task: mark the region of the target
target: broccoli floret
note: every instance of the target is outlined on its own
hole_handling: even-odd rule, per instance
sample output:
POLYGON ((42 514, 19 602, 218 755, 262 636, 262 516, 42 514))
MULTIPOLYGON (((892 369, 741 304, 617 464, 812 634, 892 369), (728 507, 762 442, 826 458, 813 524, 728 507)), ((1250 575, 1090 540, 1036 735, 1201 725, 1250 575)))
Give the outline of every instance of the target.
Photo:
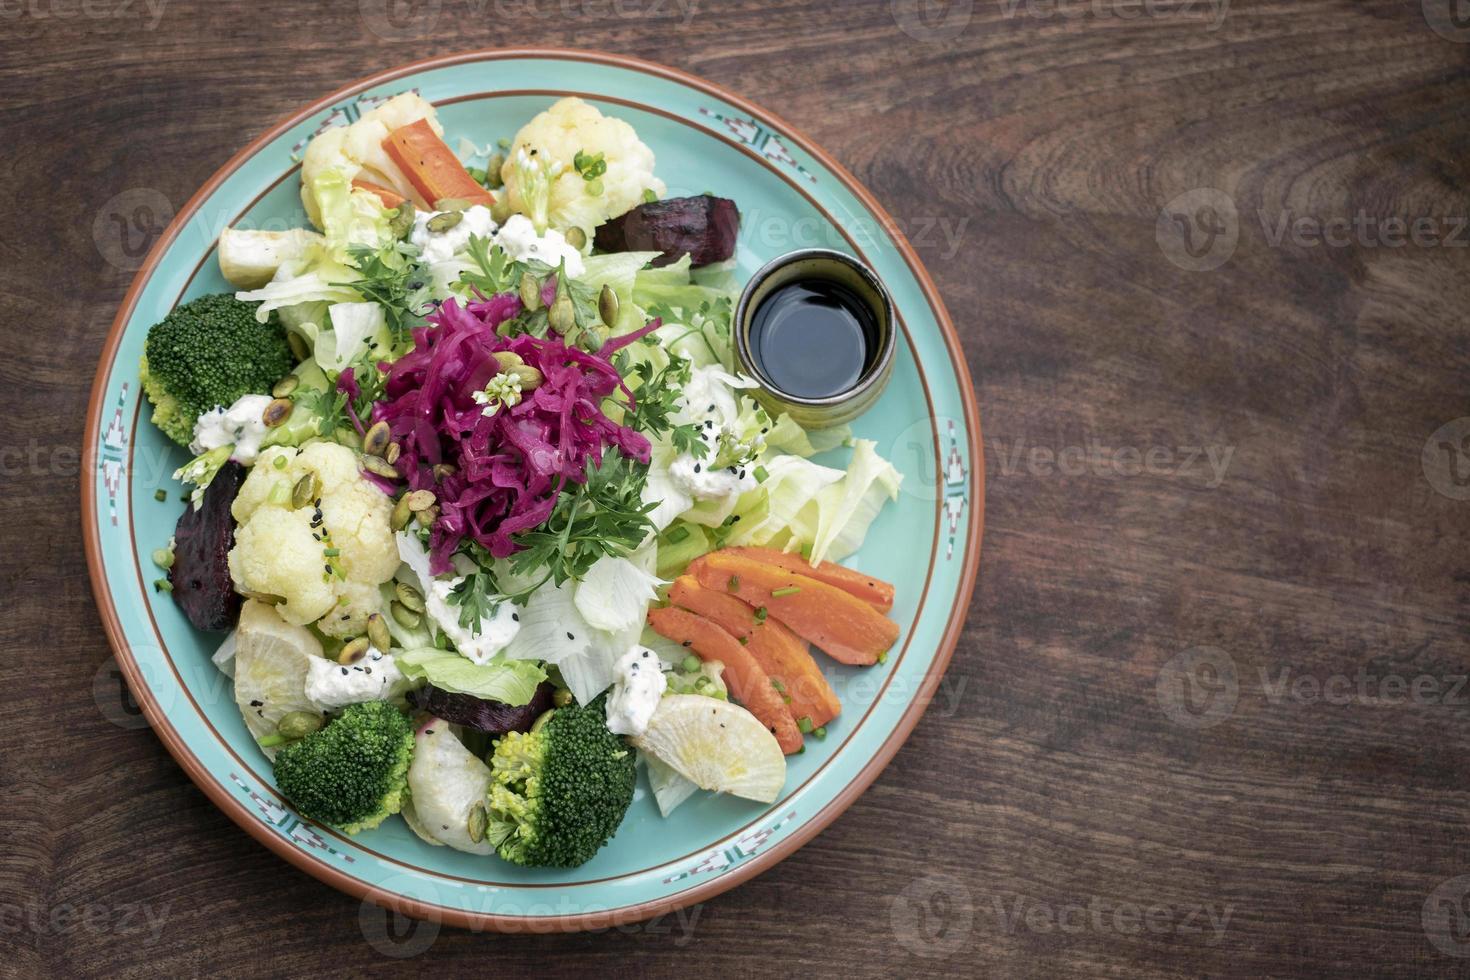
POLYGON ((274 314, 264 323, 256 321, 257 304, 239 301, 230 293, 203 296, 177 307, 149 330, 139 373, 147 396, 154 406, 153 422, 172 439, 185 447, 190 443, 198 416, 218 406, 228 407, 244 394, 265 394, 292 369, 294 361, 283 327, 274 314))
POLYGON ((325 727, 279 750, 273 767, 278 788, 302 816, 325 823, 351 834, 377 826, 391 814, 399 812, 407 793, 407 775, 414 747, 414 732, 408 720, 388 702, 376 701, 351 705, 325 727))
POLYGON ((525 866, 572 867, 586 863, 612 837, 632 800, 635 780, 635 756, 620 737, 606 729, 605 695, 584 708, 573 705, 555 710, 539 727, 528 733, 508 733, 497 742, 491 761, 493 783, 488 795, 489 826, 486 835, 503 859, 525 866))

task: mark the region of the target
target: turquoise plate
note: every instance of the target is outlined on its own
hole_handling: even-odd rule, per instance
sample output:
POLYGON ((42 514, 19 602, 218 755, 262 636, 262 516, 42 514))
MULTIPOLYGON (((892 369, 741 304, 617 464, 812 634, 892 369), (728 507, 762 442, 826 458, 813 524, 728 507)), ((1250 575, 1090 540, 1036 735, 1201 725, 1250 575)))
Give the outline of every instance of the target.
POLYGON ((437 58, 379 74, 333 94, 272 128, 227 163, 177 214, 142 264, 111 329, 91 398, 83 513, 93 588, 119 665, 151 725, 195 782, 250 834, 297 866, 344 891, 415 916, 473 928, 512 931, 598 928, 640 920, 704 900, 775 864, 826 826, 875 779, 934 697, 960 631, 977 572, 983 513, 983 469, 978 412, 956 333, 929 277, 885 210, 838 163, 777 117, 696 77, 624 57, 575 51, 498 50, 437 58), (150 552, 168 541, 180 509, 180 488, 169 476, 185 456, 150 425, 136 372, 147 329, 179 301, 228 288, 216 269, 215 242, 222 227, 302 227, 298 171, 299 152, 310 135, 352 121, 375 100, 411 88, 436 104, 452 146, 461 135, 482 146, 506 136, 558 97, 575 94, 630 122, 653 150, 671 194, 712 191, 735 199, 744 217, 737 257, 742 280, 775 255, 812 244, 842 249, 864 258, 885 279, 904 328, 892 381, 880 404, 855 424, 905 475, 900 499, 885 510, 852 564, 896 583, 900 646, 885 664, 864 670, 825 665, 845 708, 823 740, 809 739, 806 753, 791 758, 785 793, 773 806, 701 794, 664 820, 643 783, 617 835, 590 863, 569 871, 530 870, 421 843, 398 819, 352 839, 298 818, 276 793, 269 765, 246 732, 225 679, 208 660, 220 638, 193 631, 168 596, 153 592, 150 552))

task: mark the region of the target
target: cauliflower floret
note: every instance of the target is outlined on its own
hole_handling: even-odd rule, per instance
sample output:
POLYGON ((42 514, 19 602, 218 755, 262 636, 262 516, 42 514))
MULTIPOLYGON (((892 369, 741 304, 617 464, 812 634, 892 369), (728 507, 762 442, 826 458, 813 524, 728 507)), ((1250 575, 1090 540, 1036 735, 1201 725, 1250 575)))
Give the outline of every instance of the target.
POLYGON ((369 615, 382 609, 378 585, 392 578, 399 564, 396 542, 389 525, 391 505, 387 497, 360 475, 355 452, 335 443, 317 442, 300 449, 277 447, 263 451, 231 508, 238 526, 229 564, 234 583, 241 592, 270 594, 286 599, 277 609, 285 620, 298 626, 319 621, 324 634, 342 637, 361 635, 369 615), (315 476, 322 484, 319 499, 296 509, 289 503, 291 490, 305 476, 315 476))
POLYGON ((318 227, 322 227, 319 205, 310 189, 315 178, 327 169, 339 169, 348 182, 357 177, 392 189, 414 200, 417 207, 426 208, 431 204, 415 194, 411 184, 381 146, 391 131, 425 118, 437 136, 443 132, 433 105, 414 92, 405 92, 365 113, 351 125, 332 128, 313 138, 307 146, 302 163, 302 200, 309 218, 318 227))
POLYGON ((666 189, 664 183, 654 176, 655 155, 638 137, 632 126, 623 120, 606 116, 579 98, 564 98, 532 119, 515 137, 512 151, 502 170, 505 206, 509 211, 525 214, 539 224, 542 187, 522 186, 528 174, 540 172, 532 184, 541 184, 540 174, 550 179, 545 215, 550 227, 563 231, 579 226, 590 238, 595 227, 643 202, 645 189, 662 196, 666 189), (588 193, 588 183, 573 167, 578 151, 591 156, 602 153, 608 169, 599 179, 603 190, 597 195, 588 193))

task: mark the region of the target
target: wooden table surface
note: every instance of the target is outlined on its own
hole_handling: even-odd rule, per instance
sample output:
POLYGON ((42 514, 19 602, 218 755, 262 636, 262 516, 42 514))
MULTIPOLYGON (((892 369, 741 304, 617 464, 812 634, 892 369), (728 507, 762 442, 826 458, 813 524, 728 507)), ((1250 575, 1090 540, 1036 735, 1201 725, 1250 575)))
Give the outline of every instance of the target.
POLYGON ((0 0, 0 405, 0 576, 0 975, 146 977, 363 973, 904 976, 1446 975, 1470 972, 1470 648, 1470 193, 1470 11, 1450 0, 878 0, 765 4, 747 0, 434 0, 317 4, 104 0, 0 0), (120 206, 141 191, 179 205, 231 154, 286 113, 356 77, 432 53, 498 45, 584 46, 647 57, 719 82, 793 120, 867 183, 915 241, 960 327, 986 430, 987 523, 979 584, 944 693, 870 792, 813 842, 770 872, 683 915, 597 935, 491 937, 447 929, 392 940, 389 922, 277 859, 219 813, 121 703, 85 571, 78 517, 78 456, 93 366, 139 245, 120 206))

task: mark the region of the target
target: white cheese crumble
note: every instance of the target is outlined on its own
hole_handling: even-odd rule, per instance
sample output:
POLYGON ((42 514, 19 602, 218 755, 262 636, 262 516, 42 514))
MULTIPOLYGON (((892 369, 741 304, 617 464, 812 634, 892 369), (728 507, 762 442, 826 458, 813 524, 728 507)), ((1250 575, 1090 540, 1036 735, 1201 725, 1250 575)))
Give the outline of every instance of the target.
POLYGON ((328 710, 368 701, 386 699, 394 685, 405 679, 391 655, 371 647, 356 664, 344 666, 326 658, 313 656, 309 665, 304 691, 308 700, 320 710, 328 710))
POLYGON ((460 606, 448 602, 451 592, 465 580, 463 576, 450 579, 434 579, 425 595, 426 613, 450 640, 461 655, 478 664, 484 664, 504 649, 515 637, 520 630, 520 621, 514 604, 508 601, 499 603, 492 615, 482 618, 475 628, 466 628, 460 624, 460 606))
POLYGON ((489 209, 482 205, 474 205, 462 212, 462 218, 453 227, 441 232, 430 231, 427 226, 432 218, 445 212, 417 212, 409 241, 420 249, 422 260, 431 264, 447 260, 467 247, 471 237, 490 238, 495 231, 496 225, 489 209))
POLYGON ((230 408, 217 407, 201 415, 196 421, 193 440, 188 448, 196 455, 233 444, 232 458, 244 464, 253 463, 258 455, 261 443, 269 430, 263 420, 264 411, 273 399, 267 395, 248 394, 240 397, 230 408))
POLYGON ((607 727, 612 733, 626 735, 639 735, 645 731, 667 687, 667 681, 662 672, 659 658, 652 650, 641 646, 634 646, 616 662, 614 685, 606 705, 607 727))

